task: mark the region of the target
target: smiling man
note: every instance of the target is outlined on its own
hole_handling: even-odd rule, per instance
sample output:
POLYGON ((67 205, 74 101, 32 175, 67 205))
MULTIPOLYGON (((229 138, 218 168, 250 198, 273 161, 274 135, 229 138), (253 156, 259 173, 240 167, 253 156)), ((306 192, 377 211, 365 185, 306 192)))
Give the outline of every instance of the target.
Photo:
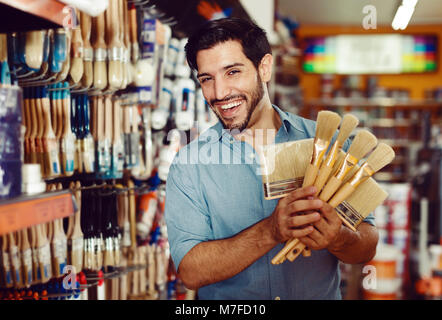
POLYGON ((313 196, 316 191, 313 187, 297 189, 281 200, 264 200, 257 149, 259 145, 311 138, 315 133, 315 122, 283 111, 271 103, 266 85, 271 80, 273 60, 270 46, 263 30, 250 21, 229 18, 208 22, 190 38, 186 47, 187 60, 191 68, 195 70, 206 100, 221 121, 179 151, 170 169, 166 185, 166 219, 172 256, 180 277, 188 288, 198 290, 198 298, 204 299, 340 299, 338 262, 362 263, 374 257, 378 236, 371 214, 360 226, 357 232, 353 232, 342 224, 333 208, 313 196), (286 241, 295 236, 312 249, 312 256, 277 265, 271 265, 271 259, 283 246, 286 241))

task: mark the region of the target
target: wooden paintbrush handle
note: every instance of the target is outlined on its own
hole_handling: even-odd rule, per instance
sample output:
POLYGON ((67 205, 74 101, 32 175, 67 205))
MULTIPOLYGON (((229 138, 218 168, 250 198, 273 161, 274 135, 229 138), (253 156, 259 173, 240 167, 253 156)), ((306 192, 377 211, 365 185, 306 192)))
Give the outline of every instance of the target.
POLYGON ((321 193, 319 194, 319 198, 324 201, 327 202, 333 195, 340 186, 342 182, 343 181, 339 179, 334 176, 332 176, 328 181, 321 193))
POLYGON ((297 238, 292 238, 294 239, 289 240, 285 245, 271 261, 272 264, 278 264, 282 263, 283 260, 284 262, 287 253, 291 250, 297 245, 299 241, 297 238))
POLYGON ((302 187, 303 186, 304 187, 313 185, 317 175, 319 168, 314 165, 310 163, 307 167, 304 178, 302 187))
MULTIPOLYGON (((304 251, 310 252, 310 250, 306 248, 306 247, 303 243, 299 242, 286 254, 286 257, 289 261, 293 262, 302 252, 304 255, 304 251)), ((308 255, 309 256, 312 254, 308 255)))
POLYGON ((344 201, 355 191, 356 187, 348 183, 347 182, 344 186, 339 189, 339 190, 328 203, 334 208, 336 208, 340 203, 344 201))
POLYGON ((315 181, 314 185, 317 189, 315 196, 318 196, 321 191, 323 187, 327 181, 333 169, 334 168, 326 165, 322 165, 324 166, 321 166, 319 173, 315 181))
POLYGON ((105 100, 105 104, 104 117, 105 118, 104 125, 104 138, 110 142, 112 139, 112 116, 113 110, 112 105, 112 101, 110 96, 106 96, 105 100))

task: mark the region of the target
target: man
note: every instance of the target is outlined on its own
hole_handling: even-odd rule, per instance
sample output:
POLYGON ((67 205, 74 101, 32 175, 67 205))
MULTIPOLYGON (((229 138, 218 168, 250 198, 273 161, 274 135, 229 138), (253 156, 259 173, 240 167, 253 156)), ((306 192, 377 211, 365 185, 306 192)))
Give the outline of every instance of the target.
POLYGON ((279 200, 264 200, 256 148, 266 143, 277 143, 314 137, 315 122, 284 112, 271 104, 266 86, 271 77, 273 60, 270 47, 264 31, 251 22, 239 19, 232 18, 212 21, 205 25, 189 39, 186 50, 189 66, 195 70, 206 100, 221 121, 179 151, 170 169, 166 185, 166 219, 172 257, 182 280, 188 288, 198 290, 199 299, 340 299, 338 260, 348 263, 365 263, 374 256, 378 235, 371 216, 354 232, 344 226, 332 207, 313 196, 316 191, 314 187, 302 188, 279 200), (289 239, 296 237, 313 250, 309 258, 300 257, 292 263, 287 261, 279 265, 272 265, 271 260, 289 239), (257 139, 256 132, 264 132, 263 139, 257 139))

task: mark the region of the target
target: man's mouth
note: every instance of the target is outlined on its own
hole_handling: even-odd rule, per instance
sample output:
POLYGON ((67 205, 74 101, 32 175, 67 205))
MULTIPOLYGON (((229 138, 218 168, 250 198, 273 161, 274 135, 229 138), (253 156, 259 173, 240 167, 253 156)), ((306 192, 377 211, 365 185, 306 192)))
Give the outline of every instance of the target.
POLYGON ((220 104, 217 105, 217 109, 218 109, 220 113, 223 118, 230 118, 234 116, 235 114, 240 108, 244 101, 243 99, 239 100, 236 100, 228 103, 220 104))

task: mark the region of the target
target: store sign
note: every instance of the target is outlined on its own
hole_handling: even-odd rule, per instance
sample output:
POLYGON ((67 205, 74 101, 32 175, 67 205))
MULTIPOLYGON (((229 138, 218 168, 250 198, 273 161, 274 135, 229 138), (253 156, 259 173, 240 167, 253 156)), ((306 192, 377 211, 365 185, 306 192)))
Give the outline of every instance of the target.
POLYGON ((433 72, 437 70, 437 37, 433 35, 410 35, 388 34, 379 34, 377 35, 341 35, 335 36, 306 38, 303 58, 303 68, 306 73, 355 74, 388 74, 433 72))
POLYGON ((402 68, 401 57, 401 35, 367 35, 361 36, 343 35, 336 37, 336 73, 341 74, 358 74, 381 73, 400 73, 402 68))

